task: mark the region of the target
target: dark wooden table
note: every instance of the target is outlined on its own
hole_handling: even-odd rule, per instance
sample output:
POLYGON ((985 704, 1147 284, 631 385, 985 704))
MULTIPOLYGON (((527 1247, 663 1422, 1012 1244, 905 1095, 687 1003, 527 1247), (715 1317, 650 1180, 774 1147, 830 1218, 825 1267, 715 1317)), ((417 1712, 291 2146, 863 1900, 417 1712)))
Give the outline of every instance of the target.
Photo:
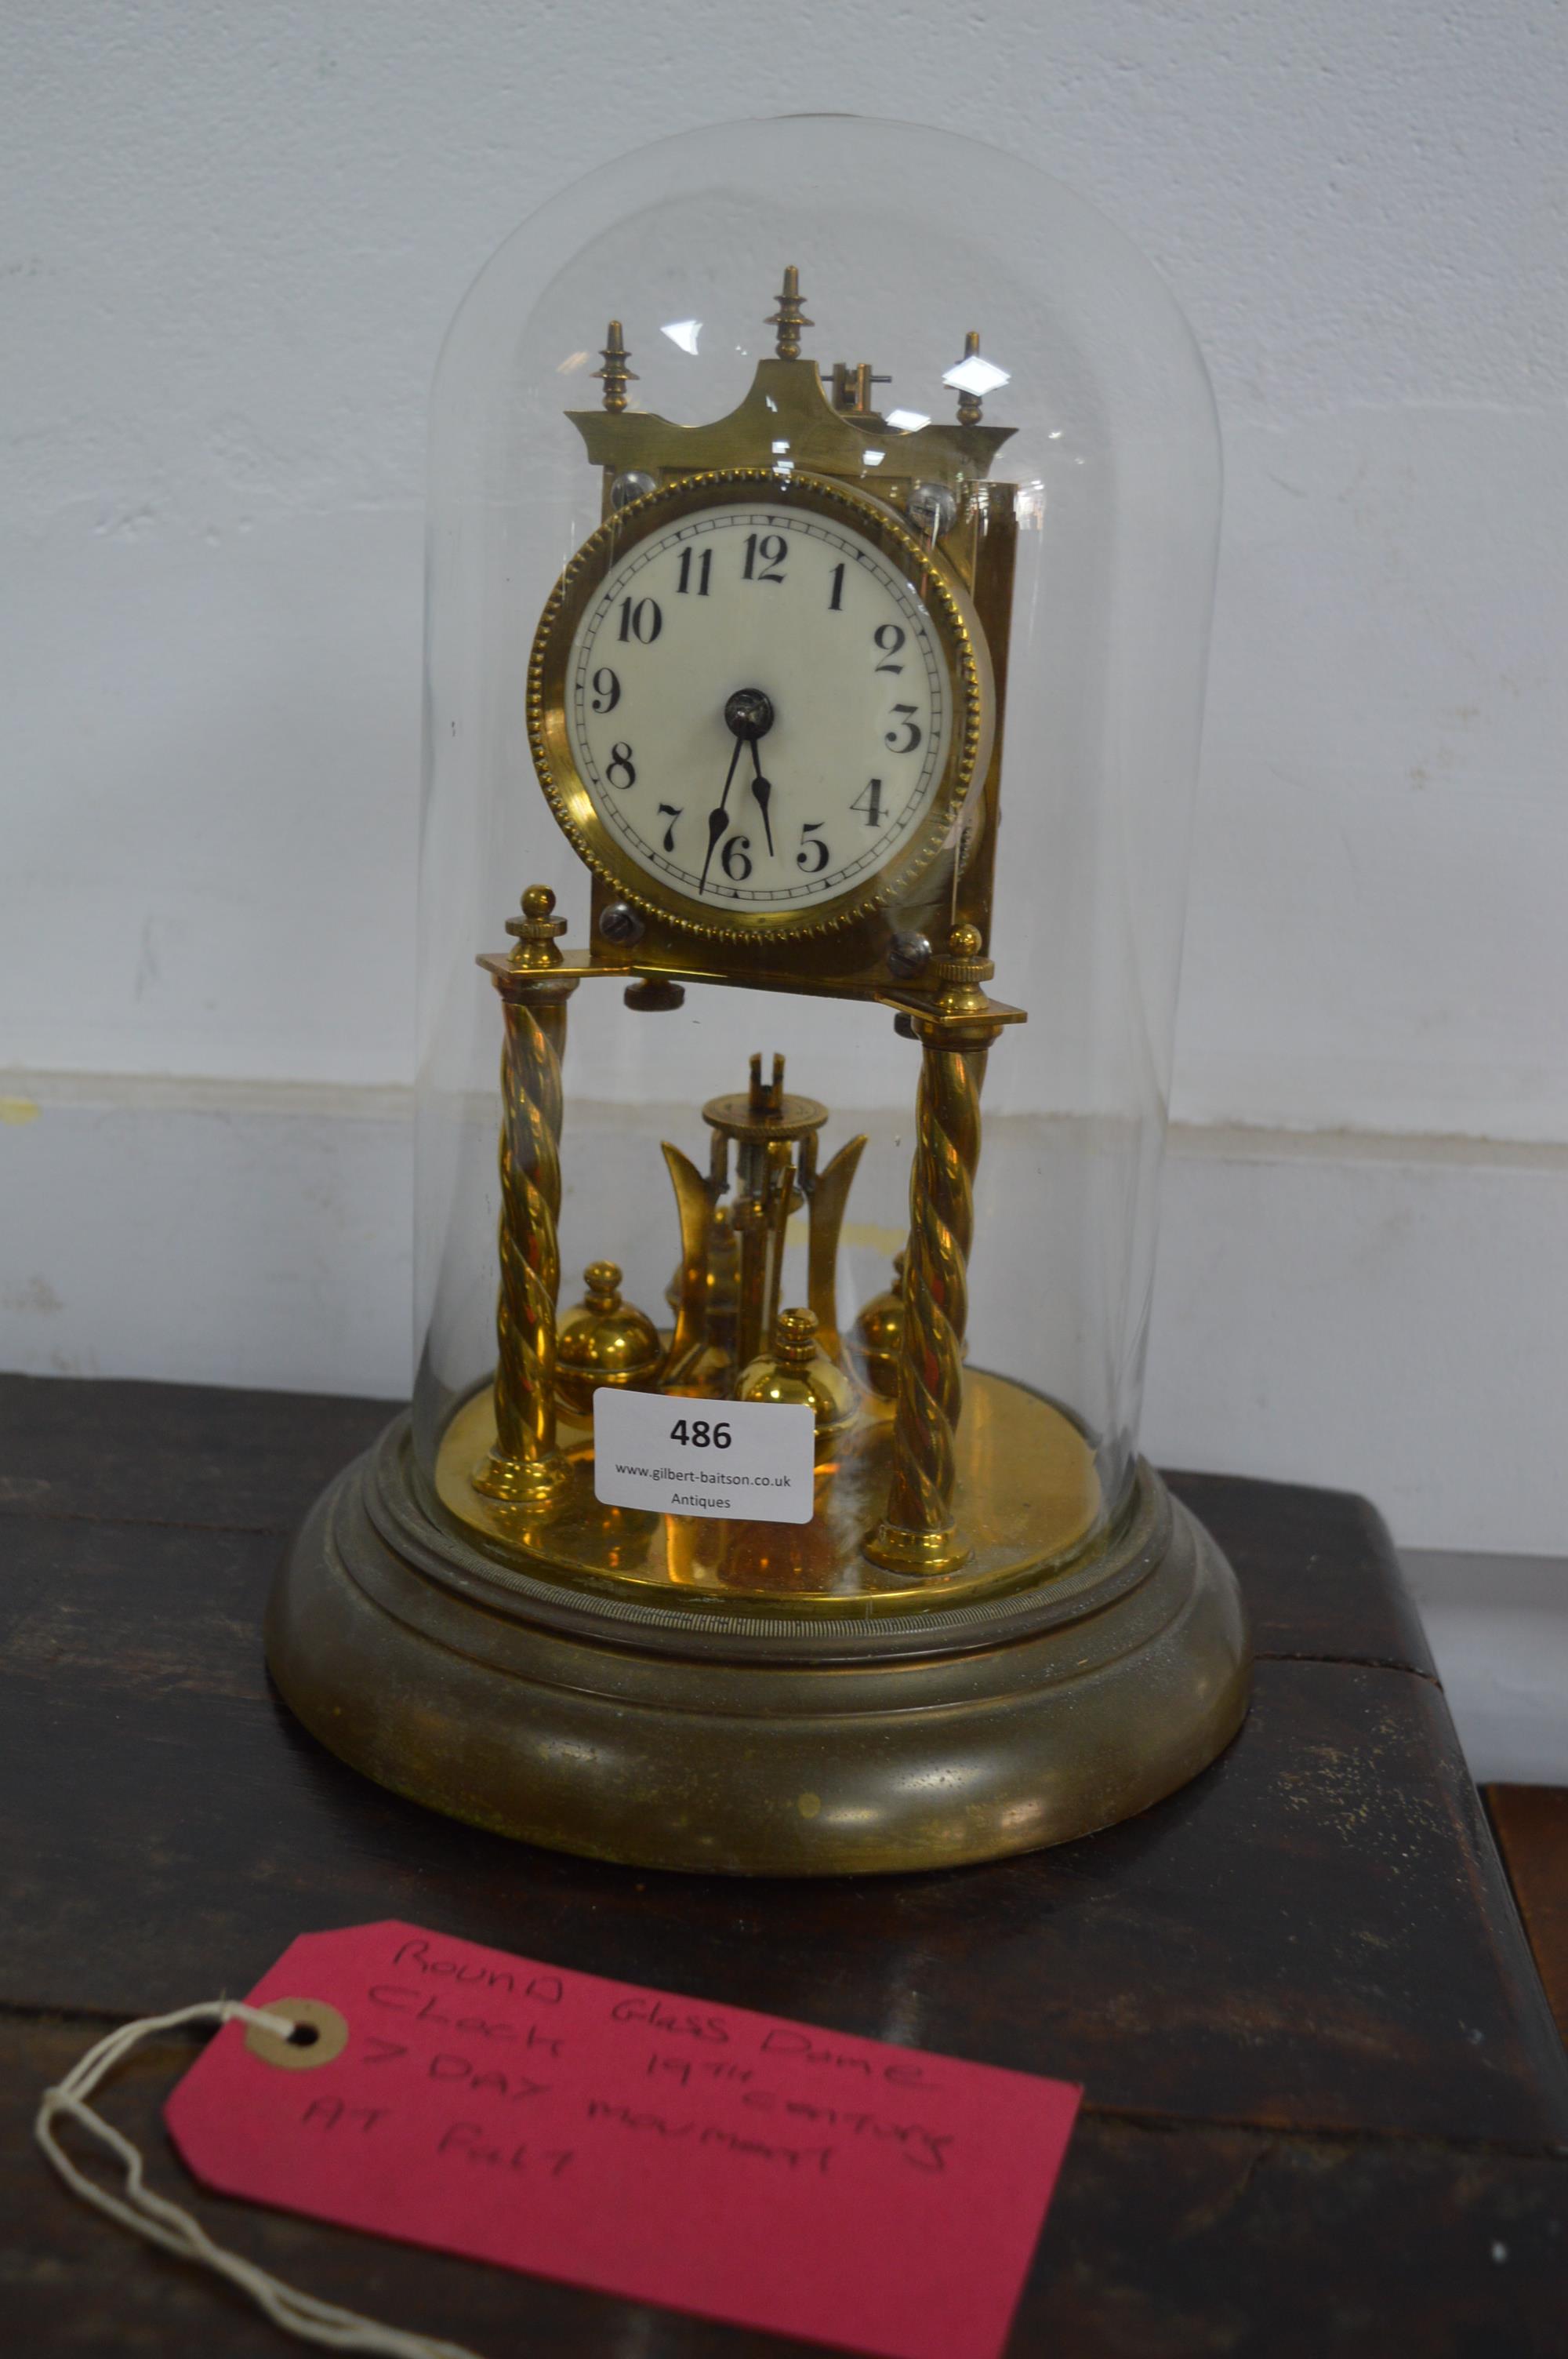
MULTIPOLYGON (((560 1962, 1085 2082, 1087 2097, 1009 2349, 1070 2359, 1552 2354, 1568 2349, 1568 2071, 1384 1529, 1366 1503, 1345 1495, 1207 1477, 1175 1484, 1229 1553, 1249 1594, 1260 1654, 1253 1713, 1230 1754, 1183 1794, 1110 1834, 992 1867, 870 1883, 754 1885, 625 1872, 514 1846, 431 1816, 357 1779, 297 1729, 268 1690, 258 1631, 279 1542, 324 1480, 380 1429, 385 1404, 165 1386, 0 1379, 0 1739, 8 1759, 0 1856, 0 2034, 7 2134, 0 2149, 0 2341, 20 2353, 271 2355, 290 2346, 225 2288, 142 2246, 66 2197, 29 2144, 36 2094, 111 2022, 249 1986, 297 1931, 395 1915, 560 1962)), ((712 2358, 801 2347, 199 2196, 219 2235, 310 2290, 492 2354, 712 2358)), ((157 2107, 193 2048, 172 2039, 126 2070, 105 2106, 150 2151, 155 2184, 183 2188, 157 2107)))

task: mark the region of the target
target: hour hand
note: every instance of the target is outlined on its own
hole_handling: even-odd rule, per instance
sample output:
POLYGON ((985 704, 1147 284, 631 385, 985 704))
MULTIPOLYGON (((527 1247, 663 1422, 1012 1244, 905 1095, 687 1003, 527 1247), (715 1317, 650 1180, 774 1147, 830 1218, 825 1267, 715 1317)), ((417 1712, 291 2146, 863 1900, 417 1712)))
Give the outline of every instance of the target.
POLYGON ((771 832, 769 807, 773 789, 771 781, 759 771, 752 782, 752 790, 758 803, 763 823, 769 854, 773 856, 774 848, 771 832))

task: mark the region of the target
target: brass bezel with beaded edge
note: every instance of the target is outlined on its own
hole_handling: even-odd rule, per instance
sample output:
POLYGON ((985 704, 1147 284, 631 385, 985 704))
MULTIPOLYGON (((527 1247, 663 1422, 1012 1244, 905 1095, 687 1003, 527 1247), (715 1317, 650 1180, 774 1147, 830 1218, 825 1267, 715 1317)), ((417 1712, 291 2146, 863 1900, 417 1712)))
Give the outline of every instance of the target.
POLYGON ((537 776, 555 817, 581 858, 629 904, 697 940, 765 944, 838 933, 903 896, 952 841, 976 779, 983 778, 994 724, 989 664, 983 633, 968 597, 946 565, 880 504, 817 476, 759 467, 704 471, 647 494, 609 516, 570 560, 542 612, 530 659, 527 686, 528 734, 537 776), (798 507, 843 519, 901 568, 931 624, 946 668, 956 713, 952 740, 928 818, 913 844, 902 849, 867 883, 859 882, 834 902, 808 911, 757 908, 727 913, 655 881, 624 852, 600 817, 572 755, 567 719, 568 679, 572 649, 581 620, 610 572, 646 534, 695 511, 760 497, 781 509, 798 507))

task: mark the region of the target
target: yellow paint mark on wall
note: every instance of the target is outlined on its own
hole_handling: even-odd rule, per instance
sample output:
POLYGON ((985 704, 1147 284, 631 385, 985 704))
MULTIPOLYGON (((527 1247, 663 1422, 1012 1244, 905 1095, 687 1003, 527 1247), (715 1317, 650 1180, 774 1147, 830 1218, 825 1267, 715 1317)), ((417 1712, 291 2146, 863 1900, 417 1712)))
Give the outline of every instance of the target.
POLYGON ((41 1110, 38 1103, 24 1097, 0 1096, 0 1124, 20 1126, 30 1123, 38 1117, 41 1110))

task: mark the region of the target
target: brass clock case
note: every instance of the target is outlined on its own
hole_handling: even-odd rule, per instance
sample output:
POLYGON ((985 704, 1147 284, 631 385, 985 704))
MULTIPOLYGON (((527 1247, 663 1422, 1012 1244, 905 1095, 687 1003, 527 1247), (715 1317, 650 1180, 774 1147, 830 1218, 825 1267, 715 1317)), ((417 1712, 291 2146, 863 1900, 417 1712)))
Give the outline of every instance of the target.
POLYGON ((993 696, 984 636, 967 594, 948 567, 879 503, 820 477, 759 467, 704 471, 647 494, 616 511, 587 539, 567 568, 542 612, 526 679, 528 734, 537 775, 555 816, 580 856, 625 902, 696 939, 764 944, 832 934, 903 896, 950 842, 976 779, 984 777, 993 724, 993 696), (843 522, 898 567, 928 618, 942 653, 953 699, 954 728, 930 810, 916 832, 869 881, 860 879, 835 899, 810 908, 726 910, 654 880, 622 847, 599 813, 572 753, 568 724, 570 661, 579 626, 609 574, 646 535, 700 509, 758 499, 782 513, 801 509, 843 522))

